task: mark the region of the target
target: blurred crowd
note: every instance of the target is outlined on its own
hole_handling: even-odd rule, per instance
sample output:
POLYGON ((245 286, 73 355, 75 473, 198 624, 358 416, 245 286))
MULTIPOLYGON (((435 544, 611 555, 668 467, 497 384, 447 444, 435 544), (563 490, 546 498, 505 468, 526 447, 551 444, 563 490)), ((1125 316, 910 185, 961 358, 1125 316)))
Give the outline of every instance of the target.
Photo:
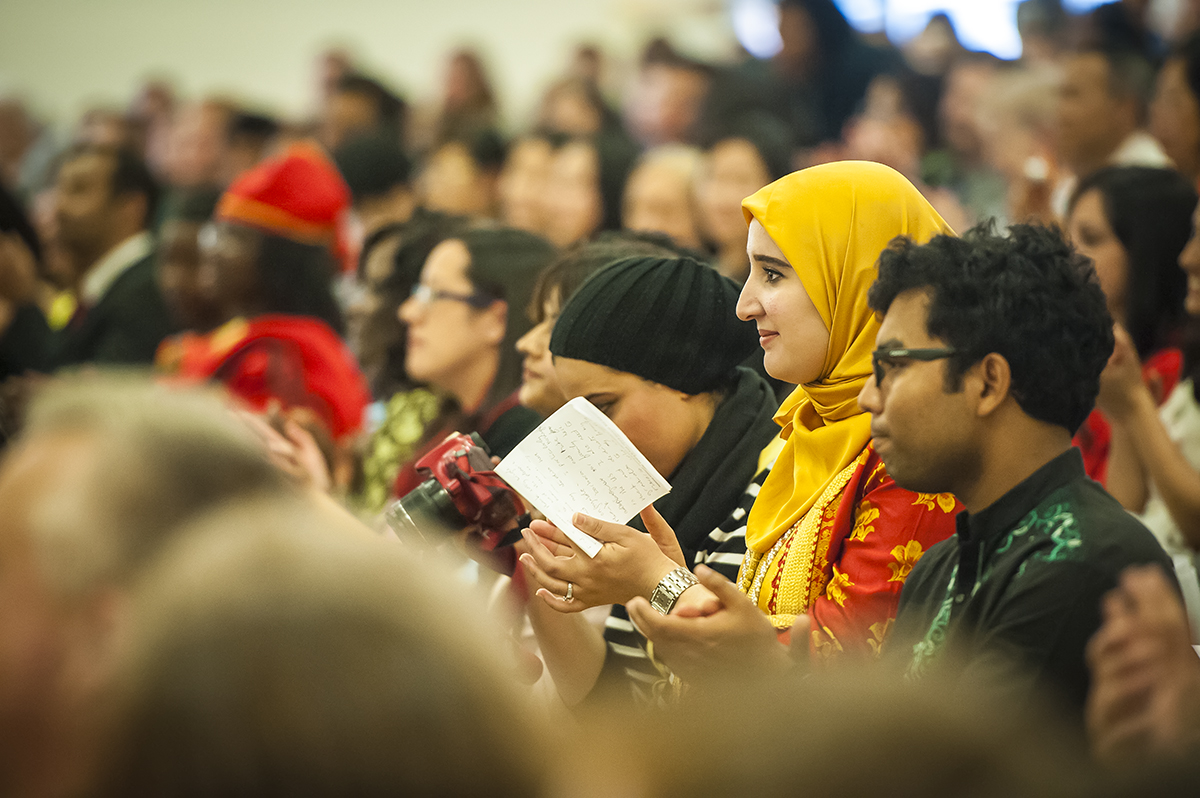
MULTIPOLYGON (((0 789, 5 795, 785 795, 822 783, 844 795, 1177 795, 1200 784, 1200 585, 1193 557, 1200 546, 1200 3, 1182 3, 1174 31, 1151 28, 1146 0, 1120 0, 1075 16, 1057 0, 1026 0, 1017 8, 1024 55, 1012 62, 964 47, 944 14, 902 47, 855 31, 832 0, 778 0, 781 50, 769 59, 699 60, 656 37, 628 70, 598 45, 580 44, 527 120, 500 107, 484 57, 470 48, 449 54, 437 102, 417 103, 341 49, 319 55, 312 115, 287 119, 229 96, 182 97, 169 82, 148 82, 125 107, 92 107, 67 130, 41 122, 22 97, 0 98, 0 789), (553 412, 580 396, 607 415, 673 488, 628 526, 578 516, 574 524, 605 544, 593 558, 537 513, 417 524, 415 537, 386 522, 394 501, 428 489, 433 461, 455 492, 472 477, 441 445, 451 433, 471 434, 497 463, 553 412)), ((475 462, 484 507, 499 507, 500 479, 475 462)))

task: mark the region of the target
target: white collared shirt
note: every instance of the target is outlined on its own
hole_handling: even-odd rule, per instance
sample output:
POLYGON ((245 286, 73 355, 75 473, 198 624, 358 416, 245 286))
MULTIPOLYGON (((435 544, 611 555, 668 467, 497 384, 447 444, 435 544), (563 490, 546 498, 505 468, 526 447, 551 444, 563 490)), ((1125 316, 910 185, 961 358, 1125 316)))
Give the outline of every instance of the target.
POLYGON ((118 278, 133 265, 151 253, 153 249, 153 241, 149 231, 142 231, 126 239, 103 255, 86 276, 81 287, 80 298, 81 303, 88 306, 95 306, 118 278))

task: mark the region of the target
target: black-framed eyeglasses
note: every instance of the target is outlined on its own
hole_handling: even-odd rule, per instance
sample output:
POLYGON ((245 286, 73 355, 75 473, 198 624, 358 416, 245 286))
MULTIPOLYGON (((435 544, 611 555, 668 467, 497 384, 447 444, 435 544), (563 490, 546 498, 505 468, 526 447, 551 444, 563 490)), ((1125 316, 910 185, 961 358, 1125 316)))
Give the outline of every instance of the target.
POLYGON ((462 302, 480 309, 486 308, 494 302, 495 298, 479 291, 472 294, 462 294, 434 289, 422 284, 415 284, 412 289, 410 295, 420 305, 427 307, 437 300, 445 300, 462 302))
POLYGON ((871 356, 872 364, 876 385, 882 384, 885 374, 885 366, 893 366, 897 360, 913 360, 925 362, 948 358, 958 354, 958 350, 951 347, 943 348, 880 348, 872 351, 871 356))

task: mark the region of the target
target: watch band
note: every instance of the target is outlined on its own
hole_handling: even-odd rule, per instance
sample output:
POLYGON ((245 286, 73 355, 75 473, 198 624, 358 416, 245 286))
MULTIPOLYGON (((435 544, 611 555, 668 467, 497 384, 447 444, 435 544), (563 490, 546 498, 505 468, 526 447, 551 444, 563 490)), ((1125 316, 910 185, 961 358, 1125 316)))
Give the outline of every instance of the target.
POLYGON ((698 583, 698 579, 689 571, 683 567, 675 569, 662 578, 652 593, 650 599, 651 606, 661 614, 665 615, 669 613, 682 593, 688 588, 698 583))

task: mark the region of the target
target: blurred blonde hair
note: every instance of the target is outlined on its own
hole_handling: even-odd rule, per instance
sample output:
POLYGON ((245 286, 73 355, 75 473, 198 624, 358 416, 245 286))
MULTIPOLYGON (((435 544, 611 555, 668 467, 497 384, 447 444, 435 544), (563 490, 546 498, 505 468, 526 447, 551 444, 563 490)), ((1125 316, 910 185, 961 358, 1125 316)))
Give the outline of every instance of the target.
POLYGON ((623 228, 628 230, 660 232, 671 235, 676 244, 687 247, 700 247, 699 217, 696 202, 696 186, 703 161, 703 152, 695 147, 677 143, 658 145, 646 151, 636 163, 629 174, 624 187, 621 212, 623 228), (662 180, 663 171, 678 178, 684 192, 682 209, 686 211, 687 219, 671 219, 669 224, 663 224, 664 220, 659 219, 657 224, 646 225, 647 220, 632 219, 635 210, 636 189, 642 186, 648 175, 662 180), (676 229, 662 229, 665 225, 676 229))
POLYGON ((907 683, 873 663, 805 676, 797 672, 761 676, 744 674, 685 693, 681 703, 656 714, 634 717, 623 707, 599 707, 583 720, 592 730, 556 769, 546 795, 585 798, 619 795, 670 798, 754 796, 758 798, 778 798, 820 792, 847 798, 958 796, 965 798, 1045 797, 1088 794, 1079 789, 1085 764, 1064 741, 1058 724, 1022 716, 981 690, 948 682, 907 683))
POLYGON ((172 527, 227 500, 250 495, 295 491, 280 472, 267 461, 264 449, 214 392, 169 389, 136 372, 79 375, 55 379, 33 400, 18 445, 31 448, 51 439, 79 441, 82 460, 64 464, 71 474, 56 481, 32 512, 31 525, 34 546, 42 571, 63 596, 78 596, 102 584, 125 581, 154 552, 172 527))
POLYGON ((475 597, 430 553, 418 558, 393 543, 344 536, 300 503, 258 500, 221 511, 187 528, 140 584, 135 594, 132 632, 117 691, 112 739, 100 795, 533 795, 538 779, 532 756, 541 741, 537 719, 518 695, 508 653, 475 597))

